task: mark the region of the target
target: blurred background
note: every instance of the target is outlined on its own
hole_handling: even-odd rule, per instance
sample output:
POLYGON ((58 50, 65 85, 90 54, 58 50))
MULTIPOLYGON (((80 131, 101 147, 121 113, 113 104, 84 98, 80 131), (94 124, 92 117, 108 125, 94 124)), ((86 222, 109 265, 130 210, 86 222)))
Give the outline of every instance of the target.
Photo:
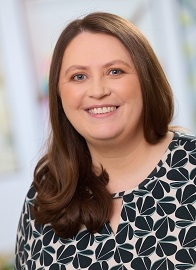
POLYGON ((173 124, 185 127, 192 133, 196 133, 196 0, 190 0, 101 0, 19 0, 0 0, 0 270, 7 269, 13 269, 12 265, 17 226, 24 199, 33 177, 33 170, 36 163, 43 153, 45 139, 47 138, 48 122, 47 97, 48 87, 48 73, 52 51, 59 35, 68 22, 93 11, 105 11, 117 14, 132 22, 140 29, 150 42, 161 63, 171 85, 175 96, 175 113, 173 124))

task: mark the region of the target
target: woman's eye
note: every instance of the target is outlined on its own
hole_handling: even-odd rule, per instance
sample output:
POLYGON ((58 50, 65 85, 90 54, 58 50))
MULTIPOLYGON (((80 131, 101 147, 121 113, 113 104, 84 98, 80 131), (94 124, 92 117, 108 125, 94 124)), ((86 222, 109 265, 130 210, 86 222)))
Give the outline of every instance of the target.
POLYGON ((81 81, 85 79, 87 77, 83 74, 77 74, 75 75, 71 78, 75 81, 81 81))
POLYGON ((113 69, 109 71, 109 74, 114 75, 118 75, 123 73, 124 72, 120 69, 113 69))

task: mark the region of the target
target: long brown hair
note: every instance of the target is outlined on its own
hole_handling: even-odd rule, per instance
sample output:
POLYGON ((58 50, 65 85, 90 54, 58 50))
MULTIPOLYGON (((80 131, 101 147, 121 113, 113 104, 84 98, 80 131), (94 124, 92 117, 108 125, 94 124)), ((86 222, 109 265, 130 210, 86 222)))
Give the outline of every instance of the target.
POLYGON ((143 98, 144 124, 144 133, 146 141, 152 144, 158 143, 166 134, 168 130, 168 126, 173 116, 173 98, 171 89, 157 58, 147 40, 134 25, 116 15, 100 12, 92 13, 81 19, 75 20, 68 25, 61 34, 55 47, 52 59, 49 78, 49 101, 51 128, 51 132, 46 155, 38 162, 34 172, 34 185, 37 195, 35 200, 34 213, 37 222, 42 224, 51 223, 54 230, 60 237, 66 238, 71 237, 77 233, 83 225, 92 233, 97 232, 105 222, 109 220, 112 209, 112 199, 106 187, 109 180, 107 172, 103 169, 99 175, 95 172, 96 168, 93 167, 92 160, 85 139, 76 131, 68 120, 63 110, 61 100, 58 91, 58 86, 59 76, 63 55, 68 45, 75 36, 84 31, 109 34, 119 39, 129 52, 136 69, 140 82, 143 98))

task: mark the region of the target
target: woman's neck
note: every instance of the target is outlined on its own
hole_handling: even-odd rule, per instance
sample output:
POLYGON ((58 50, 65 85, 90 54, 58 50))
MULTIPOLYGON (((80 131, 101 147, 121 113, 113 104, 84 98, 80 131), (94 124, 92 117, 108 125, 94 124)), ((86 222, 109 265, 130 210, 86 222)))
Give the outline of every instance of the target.
POLYGON ((143 136, 137 138, 133 141, 132 139, 129 143, 118 145, 113 145, 110 149, 109 145, 103 148, 101 147, 89 146, 90 151, 94 165, 99 168, 101 164, 106 171, 109 175, 109 179, 108 188, 112 193, 125 190, 133 187, 137 185, 147 177, 151 172, 157 164, 162 157, 173 137, 172 133, 168 133, 164 139, 160 142, 154 145, 148 143, 143 136))

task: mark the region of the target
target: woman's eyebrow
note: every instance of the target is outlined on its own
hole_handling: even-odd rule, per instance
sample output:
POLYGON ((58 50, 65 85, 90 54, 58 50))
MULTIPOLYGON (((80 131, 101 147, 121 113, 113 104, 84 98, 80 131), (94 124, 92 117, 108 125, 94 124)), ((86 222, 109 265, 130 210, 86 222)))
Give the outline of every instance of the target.
POLYGON ((113 60, 105 64, 104 63, 104 67, 108 67, 116 64, 122 64, 127 66, 130 67, 130 64, 122 60, 116 59, 117 60, 113 60))
POLYGON ((66 74, 71 71, 73 70, 80 69, 86 70, 89 68, 87 66, 81 65, 72 65, 65 71, 65 75, 66 74))

